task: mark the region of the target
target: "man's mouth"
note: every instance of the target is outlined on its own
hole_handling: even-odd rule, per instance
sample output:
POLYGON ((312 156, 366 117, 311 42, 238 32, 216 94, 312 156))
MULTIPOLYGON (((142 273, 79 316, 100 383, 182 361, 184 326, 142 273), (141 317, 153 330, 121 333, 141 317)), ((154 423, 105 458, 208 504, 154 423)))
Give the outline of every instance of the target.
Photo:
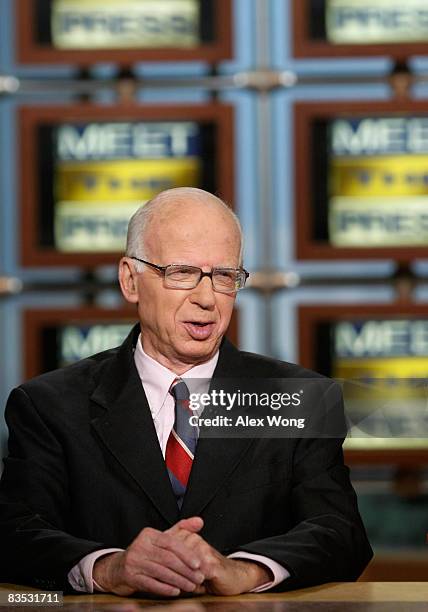
POLYGON ((187 331, 192 338, 196 340, 205 340, 209 338, 214 330, 215 324, 214 322, 190 321, 185 321, 184 325, 187 331))

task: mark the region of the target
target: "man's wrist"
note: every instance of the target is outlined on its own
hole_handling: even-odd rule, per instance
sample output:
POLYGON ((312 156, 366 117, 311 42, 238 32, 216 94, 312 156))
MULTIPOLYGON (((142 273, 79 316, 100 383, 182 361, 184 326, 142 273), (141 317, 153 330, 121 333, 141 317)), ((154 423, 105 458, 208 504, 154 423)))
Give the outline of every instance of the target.
POLYGON ((112 588, 112 582, 111 578, 112 572, 113 557, 123 554, 122 552, 116 551, 98 558, 93 567, 92 577, 95 589, 99 591, 110 592, 112 588))
POLYGON ((290 577, 289 571, 283 566, 269 557, 258 554, 246 552, 240 550, 228 555, 228 559, 232 559, 253 562, 258 564, 269 572, 269 581, 251 589, 251 592, 256 593, 263 592, 274 587, 290 577))
POLYGON ((243 576, 243 581, 245 589, 243 592, 248 592, 256 588, 273 581, 274 577, 271 571, 264 565, 254 561, 239 559, 233 559, 234 563, 238 563, 243 576))

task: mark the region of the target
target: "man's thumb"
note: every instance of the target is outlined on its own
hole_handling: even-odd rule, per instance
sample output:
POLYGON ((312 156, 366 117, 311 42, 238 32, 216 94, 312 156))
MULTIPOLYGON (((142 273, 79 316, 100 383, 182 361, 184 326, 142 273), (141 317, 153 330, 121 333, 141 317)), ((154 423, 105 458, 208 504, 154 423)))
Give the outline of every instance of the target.
POLYGON ((202 529, 204 523, 202 518, 194 516, 196 517, 185 518, 179 521, 169 529, 166 531, 173 533, 181 529, 186 530, 190 532, 197 533, 202 529))

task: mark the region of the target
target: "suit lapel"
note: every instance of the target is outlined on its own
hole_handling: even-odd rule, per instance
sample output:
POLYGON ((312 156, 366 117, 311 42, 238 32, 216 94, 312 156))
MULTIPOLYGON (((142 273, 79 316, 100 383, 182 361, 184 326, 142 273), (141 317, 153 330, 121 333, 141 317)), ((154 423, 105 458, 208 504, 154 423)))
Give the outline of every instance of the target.
POLYGON ((246 451, 253 441, 248 439, 199 439, 188 485, 181 510, 181 517, 198 516, 215 495, 229 475, 239 463, 246 451))
POLYGON ((148 403, 133 358, 133 340, 138 337, 139 329, 135 328, 101 377, 91 399, 105 409, 102 415, 92 420, 92 426, 104 445, 139 485, 168 522, 172 524, 178 520, 178 507, 172 489, 162 454, 148 403))
MULTIPOLYGON (((191 516, 200 514, 203 509, 211 500, 230 474, 238 464, 253 441, 252 439, 224 439, 200 438, 196 450, 188 485, 181 510, 181 516, 191 516)), ((215 386, 217 379, 228 378, 237 378, 246 377, 240 353, 231 343, 224 339, 220 352, 218 363, 214 373, 211 387, 215 386)))

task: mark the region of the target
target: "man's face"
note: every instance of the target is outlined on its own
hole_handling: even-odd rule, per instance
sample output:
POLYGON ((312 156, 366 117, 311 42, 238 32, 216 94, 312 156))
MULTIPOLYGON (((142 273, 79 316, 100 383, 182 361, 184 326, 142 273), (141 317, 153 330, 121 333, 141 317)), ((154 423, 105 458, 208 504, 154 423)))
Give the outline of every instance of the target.
MULTIPOLYGON (((204 277, 194 289, 178 289, 166 288, 162 274, 146 265, 144 271, 136 276, 138 296, 138 310, 141 324, 143 348, 152 357, 180 375, 194 364, 205 362, 214 355, 229 324, 236 295, 214 292, 210 278, 204 277)), ((174 263, 195 265, 208 272, 214 267, 239 267, 239 237, 235 225, 229 216, 215 207, 206 207, 199 205, 186 205, 179 211, 176 207, 165 211, 160 218, 152 222, 148 230, 149 236, 147 240, 148 261, 163 266, 174 263)))

